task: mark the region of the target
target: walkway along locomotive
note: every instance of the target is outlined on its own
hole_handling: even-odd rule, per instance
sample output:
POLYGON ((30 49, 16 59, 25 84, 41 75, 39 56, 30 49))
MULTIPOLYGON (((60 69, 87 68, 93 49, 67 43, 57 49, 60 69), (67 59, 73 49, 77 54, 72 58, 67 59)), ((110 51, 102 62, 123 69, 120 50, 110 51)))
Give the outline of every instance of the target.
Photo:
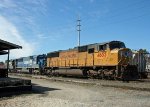
POLYGON ((129 63, 132 58, 132 51, 128 48, 126 48, 124 43, 120 41, 112 41, 108 42, 91 44, 73 48, 74 49, 62 50, 48 53, 47 56, 47 62, 46 67, 45 67, 48 73, 52 75, 78 75, 86 77, 96 77, 104 79, 134 79, 138 78, 138 76, 137 65, 132 65, 129 63))

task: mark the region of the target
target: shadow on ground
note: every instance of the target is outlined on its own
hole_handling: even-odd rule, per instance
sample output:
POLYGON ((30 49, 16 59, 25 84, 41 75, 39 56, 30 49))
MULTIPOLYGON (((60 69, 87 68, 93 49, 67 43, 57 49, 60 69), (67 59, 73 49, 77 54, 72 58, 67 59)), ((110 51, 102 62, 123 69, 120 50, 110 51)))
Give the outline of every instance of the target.
POLYGON ((4 92, 0 92, 0 98, 6 97, 4 98, 9 97, 13 97, 21 95, 25 95, 36 94, 45 94, 45 93, 50 91, 61 90, 61 89, 56 88, 52 88, 40 86, 36 84, 32 84, 32 90, 28 91, 19 91, 21 90, 12 91, 6 92, 8 91, 4 92))

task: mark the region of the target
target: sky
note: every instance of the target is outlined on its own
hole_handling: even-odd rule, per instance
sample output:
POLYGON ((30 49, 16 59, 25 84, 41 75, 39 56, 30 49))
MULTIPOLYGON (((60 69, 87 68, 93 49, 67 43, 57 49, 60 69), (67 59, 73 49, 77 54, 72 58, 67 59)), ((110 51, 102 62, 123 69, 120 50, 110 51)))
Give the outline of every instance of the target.
POLYGON ((8 41, 22 46, 24 48, 15 50, 11 50, 10 58, 15 58, 24 57, 32 55, 45 54, 52 51, 63 50, 71 48, 76 47, 78 43, 77 20, 79 16, 81 20, 81 45, 104 42, 115 40, 123 41, 128 48, 136 50, 141 48, 146 49, 150 52, 150 47, 149 43, 150 37, 150 0, 0 0, 0 39, 8 41))

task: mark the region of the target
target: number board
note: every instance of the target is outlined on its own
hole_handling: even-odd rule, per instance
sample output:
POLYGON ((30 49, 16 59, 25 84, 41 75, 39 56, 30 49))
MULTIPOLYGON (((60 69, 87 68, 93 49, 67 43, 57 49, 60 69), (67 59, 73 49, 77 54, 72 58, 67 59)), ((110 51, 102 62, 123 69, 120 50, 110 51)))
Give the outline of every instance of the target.
POLYGON ((97 58, 105 58, 106 56, 106 52, 100 52, 97 54, 97 58))

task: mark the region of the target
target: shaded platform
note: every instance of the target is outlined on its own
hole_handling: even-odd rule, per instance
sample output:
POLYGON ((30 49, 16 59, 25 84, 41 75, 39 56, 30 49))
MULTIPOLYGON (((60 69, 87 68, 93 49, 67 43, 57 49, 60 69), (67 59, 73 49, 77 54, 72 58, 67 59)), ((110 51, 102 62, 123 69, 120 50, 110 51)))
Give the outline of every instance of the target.
POLYGON ((20 79, 16 78, 10 78, 8 77, 9 63, 9 58, 10 50, 13 49, 17 49, 22 48, 21 46, 5 41, 0 39, 0 55, 3 55, 8 54, 7 63, 7 68, 3 67, 4 68, 0 68, 0 95, 1 97, 1 93, 4 92, 9 92, 24 91, 30 91, 32 89, 31 80, 20 79))
POLYGON ((12 49, 16 49, 23 48, 21 46, 8 42, 0 39, 0 55, 3 55, 8 54, 7 63, 7 71, 5 70, 0 70, 0 72, 3 72, 1 73, 0 73, 0 77, 8 77, 9 63, 9 58, 10 50, 12 49))
POLYGON ((8 77, 8 69, 4 68, 0 68, 0 78, 7 77, 8 77))
POLYGON ((15 78, 11 78, 7 77, 9 78, 0 78, 0 93, 4 92, 8 92, 21 91, 28 91, 32 90, 32 87, 31 80, 21 79, 15 78))

